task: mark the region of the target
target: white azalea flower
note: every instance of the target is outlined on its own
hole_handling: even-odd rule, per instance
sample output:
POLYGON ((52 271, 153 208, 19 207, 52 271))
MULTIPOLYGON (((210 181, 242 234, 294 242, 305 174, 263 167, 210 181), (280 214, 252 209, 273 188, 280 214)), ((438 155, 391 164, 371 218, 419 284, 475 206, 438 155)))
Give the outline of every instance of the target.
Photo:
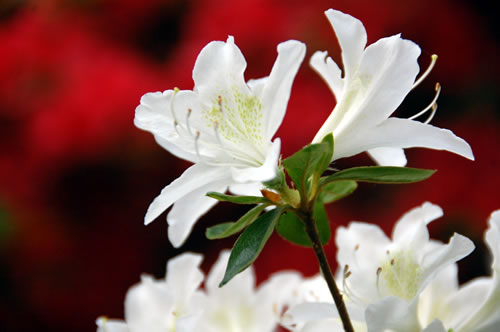
POLYGON ((150 223, 169 207, 175 204, 168 216, 170 242, 177 248, 184 242, 197 219, 217 203, 214 199, 205 197, 205 193, 211 191, 224 192, 228 188, 236 194, 255 194, 261 182, 272 180, 277 174, 277 165, 280 153, 280 139, 271 140, 283 120, 291 89, 292 83, 305 54, 305 44, 291 40, 277 45, 278 56, 269 76, 245 83, 244 76, 246 61, 230 35, 225 43, 218 41, 210 42, 200 53, 193 68, 194 89, 190 91, 177 89, 145 94, 137 108, 134 122, 137 127, 151 132, 160 145, 176 156, 195 163, 160 193, 151 204, 145 217, 145 224, 150 223))
POLYGON ((149 276, 143 276, 140 283, 134 286, 128 291, 125 302, 125 321, 111 320, 104 318, 97 319, 98 332, 168 332, 172 331, 179 332, 191 332, 195 330, 202 312, 205 301, 205 295, 198 289, 203 279, 203 274, 199 268, 203 256, 196 254, 186 253, 172 259, 167 264, 167 277, 163 280, 155 280, 149 276))
MULTIPOLYGON (((342 321, 334 304, 330 291, 322 275, 318 275, 303 281, 294 291, 290 307, 283 316, 280 323, 287 329, 294 332, 344 332, 342 321)), ((366 325, 364 321, 364 307, 360 307, 352 303, 348 303, 346 307, 348 311, 352 325, 357 332, 366 331, 366 325)))
POLYGON ((459 287, 457 275, 457 269, 455 265, 442 271, 429 285, 422 293, 419 299, 418 311, 420 323, 424 324, 433 319, 440 319, 446 328, 455 332, 480 331, 497 332, 500 324, 500 209, 492 214, 489 220, 489 227, 485 234, 485 240, 493 256, 492 269, 493 275, 489 277, 482 277, 474 279, 459 287))
POLYGON ((471 240, 459 234, 454 234, 447 245, 429 239, 427 224, 442 216, 441 208, 430 203, 425 204, 412 210, 405 214, 395 225, 391 241, 378 226, 366 223, 352 222, 348 228, 339 227, 336 234, 336 243, 338 247, 337 258, 339 265, 343 270, 343 284, 344 292, 351 301, 369 304, 388 296, 394 296, 408 302, 412 301, 435 275, 441 269, 468 255, 475 248, 471 240))
MULTIPOLYGON (((441 216, 443 211, 437 206, 429 203, 423 205, 408 212, 396 223, 391 241, 378 226, 359 222, 352 222, 347 228, 339 227, 336 234, 337 254, 337 262, 341 269, 338 277, 347 307, 357 331, 423 331, 438 331, 443 324, 439 321, 428 320, 427 325, 421 325, 417 316, 418 296, 435 277, 437 273, 470 253, 474 247, 470 240, 458 234, 454 234, 447 245, 429 239, 427 224, 441 216)), ((342 326, 336 309, 331 299, 315 295, 318 300, 293 306, 285 315, 285 327, 296 326, 295 331, 325 331, 338 329, 342 326)), ((325 286, 322 291, 318 287, 312 294, 327 293, 325 286)))
MULTIPOLYGON (((456 136, 450 131, 409 119, 389 117, 402 102, 415 84, 415 79, 419 70, 417 59, 420 54, 420 48, 416 44, 397 35, 381 39, 365 48, 367 40, 365 28, 359 20, 341 12, 330 9, 325 12, 337 36, 342 51, 343 73, 334 61, 324 52, 316 52, 310 60, 310 64, 325 80, 336 97, 337 103, 333 111, 316 135, 313 142, 320 142, 328 133, 333 133, 335 144, 333 160, 348 157, 366 151, 381 165, 404 166, 407 162, 402 148, 422 147, 453 152, 473 160, 471 148, 464 140, 456 136)), ((435 111, 437 95, 427 110, 435 111)))
POLYGON ((220 289, 218 286, 223 277, 229 256, 229 252, 225 251, 220 256, 218 260, 212 268, 205 284, 206 291, 208 300, 203 317, 203 331, 210 332, 273 332, 277 326, 284 306, 289 303, 294 288, 299 284, 301 278, 298 273, 282 272, 273 276, 256 290, 255 285, 255 276, 252 266, 233 278, 230 282, 220 289))

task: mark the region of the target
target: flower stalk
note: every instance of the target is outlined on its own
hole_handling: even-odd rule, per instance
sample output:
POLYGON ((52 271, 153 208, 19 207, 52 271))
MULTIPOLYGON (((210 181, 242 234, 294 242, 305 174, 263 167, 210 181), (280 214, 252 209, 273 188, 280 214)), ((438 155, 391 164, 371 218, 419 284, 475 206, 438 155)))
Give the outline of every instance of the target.
POLYGON ((305 225, 305 229, 310 240, 311 240, 313 249, 317 258, 320 268, 334 301, 343 325, 344 330, 347 332, 354 332, 352 324, 342 296, 336 283, 329 263, 319 237, 318 231, 314 220, 311 213, 306 213, 300 215, 305 225))

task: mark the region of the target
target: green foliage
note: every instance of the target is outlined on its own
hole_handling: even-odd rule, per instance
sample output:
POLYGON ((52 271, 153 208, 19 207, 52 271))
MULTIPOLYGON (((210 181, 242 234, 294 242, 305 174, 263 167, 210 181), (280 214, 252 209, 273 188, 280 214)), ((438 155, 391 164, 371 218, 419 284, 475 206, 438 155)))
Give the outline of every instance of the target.
MULTIPOLYGON (((289 241, 300 246, 311 247, 312 244, 305 229, 305 223, 293 212, 289 211, 281 215, 276 227, 277 232, 284 238, 289 241)), ((324 245, 329 241, 331 235, 328 217, 324 205, 317 201, 313 213, 313 215, 319 235, 321 243, 324 245)))
POLYGON ((221 287, 231 280, 235 275, 243 271, 254 262, 262 250, 265 244, 271 235, 282 212, 278 207, 262 215, 249 226, 245 229, 236 242, 231 252, 223 280, 218 287, 221 287))
POLYGON ((259 205, 250 210, 237 221, 235 222, 229 222, 223 223, 207 228, 206 233, 206 237, 211 240, 215 239, 219 239, 228 237, 239 232, 249 225, 254 222, 266 206, 267 205, 259 205))
POLYGON ((282 162, 288 174, 295 184, 301 195, 302 199, 309 198, 309 192, 311 187, 316 185, 319 178, 329 165, 333 155, 333 136, 330 134, 325 137, 321 143, 311 144, 303 148, 282 162))
POLYGON ((420 169, 414 168, 398 167, 367 166, 369 167, 356 167, 343 170, 321 179, 320 186, 334 181, 345 180, 349 180, 361 182, 382 183, 392 184, 401 183, 411 183, 425 180, 435 173, 435 170, 420 169))
POLYGON ((335 181, 327 183, 320 187, 318 199, 322 202, 326 204, 327 203, 331 203, 347 196, 354 192, 357 188, 357 182, 350 180, 338 180, 340 181, 335 181))
POLYGON ((205 195, 207 196, 218 200, 218 201, 235 203, 236 204, 258 204, 263 203, 268 204, 272 204, 273 202, 268 199, 264 197, 254 196, 240 196, 226 195, 221 193, 215 192, 209 192, 205 195))

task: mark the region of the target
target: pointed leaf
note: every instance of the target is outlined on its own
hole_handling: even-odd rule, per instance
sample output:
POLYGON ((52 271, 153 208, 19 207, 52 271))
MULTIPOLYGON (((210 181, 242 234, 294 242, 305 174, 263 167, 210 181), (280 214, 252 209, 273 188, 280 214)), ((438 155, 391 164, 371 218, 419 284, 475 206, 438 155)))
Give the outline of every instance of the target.
POLYGON ((223 280, 218 287, 221 287, 231 280, 236 275, 244 270, 254 262, 262 250, 265 244, 271 235, 278 220, 281 213, 281 209, 277 208, 267 212, 258 218, 258 219, 245 229, 236 242, 231 252, 223 280))
POLYGON ((356 167, 343 170, 323 178, 321 182, 324 184, 334 181, 343 180, 352 180, 360 182, 385 183, 411 183, 425 180, 435 173, 435 170, 419 169, 415 168, 399 167, 367 166, 369 167, 356 167))
POLYGON ((215 239, 219 239, 228 237, 239 232, 256 220, 266 205, 259 205, 250 210, 237 221, 235 222, 229 222, 223 223, 207 228, 205 233, 207 238, 211 240, 215 239))
POLYGON ((341 180, 327 183, 321 187, 319 194, 319 201, 325 203, 330 203, 336 201, 349 195, 357 189, 357 182, 350 180, 341 180))
POLYGON ((263 197, 257 196, 240 196, 226 195, 221 193, 215 192, 209 192, 205 195, 223 202, 231 202, 237 204, 254 204, 267 203, 269 204, 273 202, 268 199, 263 197))
POLYGON ((321 143, 311 144, 305 147, 283 161, 283 164, 289 175, 292 179, 299 191, 306 193, 308 190, 308 182, 312 176, 319 177, 326 169, 331 161, 333 154, 333 135, 330 134, 325 137, 321 143))
MULTIPOLYGON (((287 212, 281 216, 276 227, 277 232, 285 239, 297 245, 308 247, 312 247, 312 244, 306 232, 304 224, 296 214, 292 212, 287 212)), ((326 244, 329 240, 331 235, 328 218, 324 205, 318 202, 315 206, 313 217, 314 217, 320 238, 321 244, 326 244)))

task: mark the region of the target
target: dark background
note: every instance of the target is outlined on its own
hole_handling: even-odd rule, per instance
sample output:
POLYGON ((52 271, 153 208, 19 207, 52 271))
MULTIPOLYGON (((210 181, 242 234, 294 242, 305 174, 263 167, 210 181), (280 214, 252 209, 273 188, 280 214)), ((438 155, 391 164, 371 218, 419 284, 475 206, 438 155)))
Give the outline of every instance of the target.
MULTIPOLYGON (((435 81, 443 85, 438 112, 432 123, 452 130, 471 144, 476 157, 475 163, 450 153, 419 149, 408 150, 409 165, 440 170, 429 181, 405 186, 364 185, 352 196, 329 208, 332 226, 345 225, 351 220, 378 222, 389 234, 394 223, 403 212, 428 200, 444 208, 445 217, 431 225, 432 235, 446 242, 455 230, 473 239, 477 246, 476 252, 461 263, 461 281, 489 272, 488 256, 482 241, 488 215, 500 206, 500 150, 500 116, 498 94, 499 76, 496 15, 491 1, 416 0, 348 1, 293 0, 253 1, 207 0, 196 1, 156 0, 42 0, 38 1, 0 0, 0 331, 94 331, 96 316, 123 317, 123 300, 127 290, 143 272, 163 277, 167 258, 187 250, 206 253, 203 269, 208 270, 221 248, 230 247, 236 238, 211 243, 202 235, 206 226, 237 218, 245 209, 221 203, 198 223, 194 232, 179 251, 169 246, 164 215, 146 228, 142 219, 151 200, 189 165, 161 149, 149 134, 133 127, 134 110, 143 93, 173 88, 192 89, 191 71, 200 49, 212 40, 225 40, 230 33, 248 60, 247 79, 267 76, 274 61, 277 43, 291 38, 307 42, 307 60, 314 51, 327 49, 338 63, 340 50, 323 11, 333 7, 361 19, 368 32, 369 43, 399 32, 422 47, 421 66, 425 69, 433 52, 440 56, 436 68, 426 81, 408 97, 394 115, 408 117, 423 108, 432 98, 435 81)), ((310 141, 336 102, 324 83, 304 63, 294 85, 287 115, 277 136, 282 137, 284 157, 291 154, 310 141)), ((280 269, 298 269, 308 276, 318 271, 311 250, 293 247, 274 235, 256 264, 259 282, 280 269)), ((365 155, 336 162, 338 168, 371 163, 365 155)), ((326 250, 334 263, 335 247, 331 241, 326 250)))

